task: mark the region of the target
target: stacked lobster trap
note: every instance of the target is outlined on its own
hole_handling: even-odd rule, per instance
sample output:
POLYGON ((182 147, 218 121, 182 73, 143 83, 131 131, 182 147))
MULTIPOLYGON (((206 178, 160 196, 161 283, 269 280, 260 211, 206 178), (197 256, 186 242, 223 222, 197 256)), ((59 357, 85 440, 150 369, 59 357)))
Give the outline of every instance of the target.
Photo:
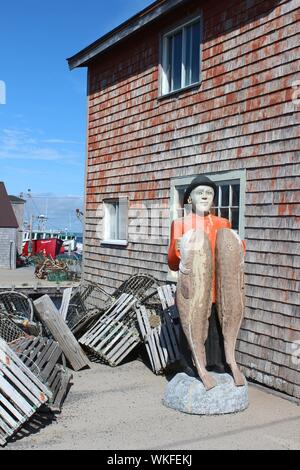
MULTIPOLYGON (((79 343, 103 362, 113 367, 118 365, 128 357, 132 351, 140 346, 145 346, 151 368, 155 374, 161 374, 173 364, 181 360, 180 345, 180 324, 174 298, 175 288, 169 285, 162 286, 151 276, 142 275, 131 278, 115 292, 111 296, 106 303, 107 307, 97 319, 94 312, 85 316, 86 319, 93 318, 93 322, 86 326, 85 331, 79 338, 79 343)), ((84 320, 80 320, 78 324, 84 325, 84 320)), ((79 331, 74 327, 77 333, 79 331)))
POLYGON ((142 351, 147 354, 150 367, 155 374, 162 374, 181 359, 180 346, 181 328, 174 298, 176 289, 170 285, 162 285, 150 275, 138 274, 129 278, 113 292, 109 294, 98 284, 92 283, 81 285, 76 289, 65 289, 59 310, 49 296, 45 295, 33 301, 19 292, 0 292, 0 442, 1 446, 28 421, 41 406, 45 405, 54 412, 60 411, 69 388, 72 375, 70 369, 77 371, 90 366, 90 360, 95 359, 99 362, 115 367, 142 351))
POLYGON ((178 313, 175 305, 174 294, 174 290, 171 286, 167 285, 156 288, 158 293, 161 303, 155 306, 139 305, 136 307, 136 311, 139 327, 147 352, 153 372, 157 374, 163 373, 169 366, 181 359, 180 346, 180 325, 178 313))
POLYGON ((0 445, 4 445, 19 429, 27 423, 43 405, 47 405, 50 410, 54 412, 60 411, 72 376, 66 364, 66 359, 60 346, 55 340, 41 336, 42 325, 35 319, 33 301, 21 293, 13 292, 1 292, 0 297, 0 445))

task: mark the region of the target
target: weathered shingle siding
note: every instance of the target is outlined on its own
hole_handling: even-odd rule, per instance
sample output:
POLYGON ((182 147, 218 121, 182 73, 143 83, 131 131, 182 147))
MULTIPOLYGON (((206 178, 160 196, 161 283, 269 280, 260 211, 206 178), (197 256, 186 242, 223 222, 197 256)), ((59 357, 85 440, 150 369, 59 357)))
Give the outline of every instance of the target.
POLYGON ((24 210, 24 203, 16 203, 12 202, 12 207, 18 223, 17 240, 17 247, 18 251, 21 255, 22 252, 23 236, 23 230, 24 210))
POLYGON ((131 206, 139 201, 160 204, 169 204, 171 178, 187 175, 246 169, 246 186, 245 237, 247 245, 246 264, 246 313, 238 343, 238 358, 248 376, 300 398, 300 367, 291 354, 294 341, 300 340, 299 289, 300 258, 299 253, 299 216, 300 194, 299 161, 300 106, 292 103, 292 83, 299 78, 300 50, 300 8, 298 0, 282 1, 252 1, 203 2, 204 28, 202 82, 200 87, 168 98, 158 99, 159 31, 194 11, 192 4, 136 37, 103 56, 99 65, 93 64, 89 71, 89 112, 85 274, 86 279, 98 280, 110 290, 129 275, 140 270, 148 271, 161 280, 165 279, 167 271, 166 256, 168 241, 168 215, 163 220, 163 228, 156 230, 165 237, 132 243, 130 227, 128 248, 112 248, 101 246, 97 231, 101 234, 102 202, 104 197, 129 196, 131 206))
POLYGON ((17 230, 13 228, 0 228, 0 268, 5 269, 16 269, 16 254, 17 234, 17 230))

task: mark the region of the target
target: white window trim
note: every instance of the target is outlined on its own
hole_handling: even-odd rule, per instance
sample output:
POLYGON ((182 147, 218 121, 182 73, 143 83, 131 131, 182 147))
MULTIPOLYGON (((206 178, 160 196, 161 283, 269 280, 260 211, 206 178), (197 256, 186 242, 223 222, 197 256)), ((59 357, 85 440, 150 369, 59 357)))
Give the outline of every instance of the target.
MULTIPOLYGON (((198 86, 201 84, 202 78, 202 61, 203 39, 203 20, 202 9, 192 16, 186 19, 186 21, 178 24, 169 29, 164 31, 160 36, 160 53, 159 76, 159 98, 167 97, 198 86), (172 35, 181 30, 185 31, 184 28, 190 24, 195 22, 200 19, 200 46, 199 81, 175 90, 165 92, 164 89, 168 81, 166 73, 167 65, 167 55, 164 51, 166 50, 168 36, 172 35)), ((185 80, 185 72, 184 61, 182 61, 182 81, 184 84, 183 77, 185 80)), ((183 47, 183 54, 185 50, 183 47)))
POLYGON ((103 200, 103 224, 104 238, 101 242, 101 245, 124 246, 128 246, 128 198, 126 197, 119 197, 121 198, 117 198, 107 199, 103 200), (119 207, 123 204, 127 206, 127 210, 126 231, 126 238, 124 239, 110 239, 107 235, 107 222, 106 218, 108 213, 107 210, 107 206, 108 204, 112 204, 114 203, 119 203, 119 207))
MULTIPOLYGON (((240 184, 239 227, 239 235, 242 240, 245 236, 245 202, 246 180, 246 170, 235 170, 237 171, 232 171, 212 174, 206 173, 205 174, 210 180, 216 183, 233 184, 237 182, 240 184)), ((201 175, 193 174, 195 175, 176 178, 171 180, 170 209, 169 232, 169 238, 170 236, 171 223, 178 218, 177 211, 179 204, 179 194, 177 188, 181 186, 188 186, 196 176, 200 176, 201 175)), ((173 282, 177 282, 178 277, 178 273, 168 269, 167 276, 167 281, 173 282)), ((170 244, 170 237, 169 242, 170 244)))

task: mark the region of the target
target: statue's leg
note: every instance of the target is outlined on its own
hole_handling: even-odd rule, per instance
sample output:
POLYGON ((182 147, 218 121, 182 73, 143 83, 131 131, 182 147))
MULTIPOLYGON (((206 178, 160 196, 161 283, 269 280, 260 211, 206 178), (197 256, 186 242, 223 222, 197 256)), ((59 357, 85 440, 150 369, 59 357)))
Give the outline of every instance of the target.
POLYGON ((212 307, 212 312, 209 320, 209 324, 208 337, 205 345, 207 364, 207 370, 214 371, 220 373, 224 373, 226 369, 226 360, 224 346, 224 340, 216 306, 214 303, 212 307))
POLYGON ((195 367, 190 347, 185 333, 183 330, 181 323, 180 322, 179 339, 179 346, 181 354, 180 365, 180 367, 181 371, 192 377, 197 377, 198 375, 197 371, 195 367))
POLYGON ((207 390, 213 388, 216 384, 216 382, 206 369, 206 364, 205 343, 208 335, 209 319, 211 311, 212 270, 213 266, 211 250, 209 239, 204 232, 197 230, 193 234, 189 242, 189 245, 185 247, 184 265, 184 269, 179 272, 179 277, 176 294, 176 301, 181 321, 182 327, 188 341, 199 376, 207 390))
POLYGON ((216 264, 217 286, 217 305, 218 313, 224 339, 224 345, 227 364, 230 366, 236 386, 243 386, 245 383, 244 376, 240 371, 236 362, 235 355, 236 342, 244 314, 244 277, 243 273, 244 255, 241 243, 238 237, 232 229, 222 229, 217 232, 216 249, 216 264))

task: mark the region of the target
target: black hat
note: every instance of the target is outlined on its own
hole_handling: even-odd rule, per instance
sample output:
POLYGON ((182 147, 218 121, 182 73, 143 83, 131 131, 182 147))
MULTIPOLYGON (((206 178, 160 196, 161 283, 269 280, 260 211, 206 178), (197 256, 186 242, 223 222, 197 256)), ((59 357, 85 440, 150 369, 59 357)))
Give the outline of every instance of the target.
POLYGON ((189 186, 185 189, 183 204, 187 204, 189 196, 194 189, 199 186, 208 186, 212 188, 213 188, 215 195, 217 192, 217 187, 215 183, 213 182, 207 177, 203 175, 200 175, 193 179, 189 186))

